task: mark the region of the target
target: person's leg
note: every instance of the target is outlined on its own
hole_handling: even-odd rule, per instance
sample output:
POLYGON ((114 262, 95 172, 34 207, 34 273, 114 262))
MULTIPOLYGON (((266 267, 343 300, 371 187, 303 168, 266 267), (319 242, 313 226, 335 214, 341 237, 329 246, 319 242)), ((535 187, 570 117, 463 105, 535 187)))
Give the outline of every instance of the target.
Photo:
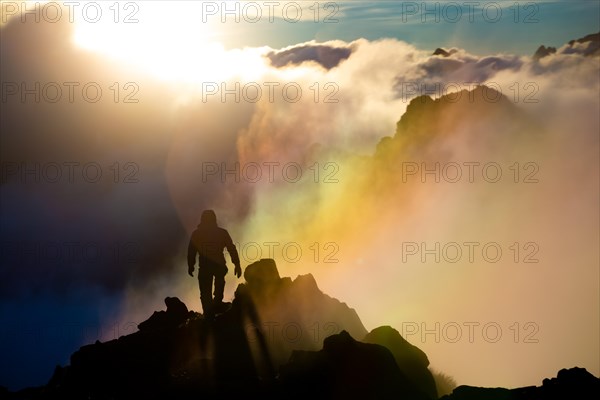
POLYGON ((215 267, 214 277, 215 281, 214 286, 215 284, 214 295, 214 303, 219 304, 222 302, 224 294, 225 276, 228 270, 225 265, 219 265, 215 267))
POLYGON ((211 270, 205 266, 199 268, 198 276, 199 282, 200 294, 200 298, 203 310, 204 315, 209 317, 214 314, 212 297, 213 275, 211 270))

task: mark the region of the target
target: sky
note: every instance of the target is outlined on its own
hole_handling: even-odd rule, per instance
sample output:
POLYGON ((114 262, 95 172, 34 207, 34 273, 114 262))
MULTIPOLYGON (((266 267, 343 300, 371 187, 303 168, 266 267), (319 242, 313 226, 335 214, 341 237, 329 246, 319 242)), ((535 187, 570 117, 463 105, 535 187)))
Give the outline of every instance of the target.
MULTIPOLYGON (((78 346, 134 332, 137 324, 162 307, 165 296, 178 296, 192 309, 200 311, 197 282, 186 274, 185 255, 188 239, 204 209, 213 208, 238 245, 243 267, 263 256, 276 259, 281 277, 313 273, 321 290, 355 308, 367 330, 390 324, 428 355, 432 368, 454 377, 459 384, 513 387, 537 385, 563 368, 578 366, 600 376, 599 178, 600 58, 587 43, 568 45, 569 41, 599 31, 600 2, 436 2, 403 2, 241 2, 226 11, 221 2, 27 2, 3 1, 0 16, 0 218, 0 385, 14 390, 47 382, 56 364, 65 365, 78 346), (473 88, 484 83, 506 96, 499 104, 484 99, 481 108, 467 101, 420 108, 418 96, 425 93, 435 98, 473 88), (532 56, 540 45, 556 47, 556 53, 536 61, 532 56), (448 57, 431 55, 437 47, 457 50, 448 57), (415 118, 401 120, 407 109, 415 118)), ((230 300, 239 281, 229 273, 225 297, 230 300)))

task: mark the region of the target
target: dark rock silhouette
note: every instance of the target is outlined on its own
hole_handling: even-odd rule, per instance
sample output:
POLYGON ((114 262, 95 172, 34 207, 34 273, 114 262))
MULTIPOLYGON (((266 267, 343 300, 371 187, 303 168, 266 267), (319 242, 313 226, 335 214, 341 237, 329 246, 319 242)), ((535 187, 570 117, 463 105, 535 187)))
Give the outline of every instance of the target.
MULTIPOLYGON (((600 32, 597 33, 589 34, 581 38, 570 40, 565 47, 560 48, 558 52, 564 54, 570 54, 575 53, 590 57, 600 55, 600 32), (586 46, 578 46, 583 44, 586 46)), ((533 59, 537 61, 551 54, 557 53, 556 47, 548 47, 541 45, 536 51, 533 56, 533 59)))
POLYGON ((176 297, 166 297, 165 302, 167 307, 167 311, 155 311, 149 319, 139 324, 137 328, 141 331, 161 329, 168 329, 173 328, 184 322, 195 313, 188 311, 187 306, 176 297))
POLYGON ((537 61, 538 60, 552 54, 556 53, 556 48, 554 47, 547 47, 543 45, 541 45, 536 51, 533 56, 533 59, 537 61))
MULTIPOLYGON (((382 138, 378 144, 373 162, 365 167, 373 170, 373 174, 382 168, 389 168, 397 164, 397 160, 412 161, 414 156, 420 163, 430 158, 436 162, 452 158, 451 151, 439 152, 438 141, 450 139, 454 135, 468 136, 472 144, 496 149, 500 151, 511 151, 517 139, 524 145, 535 145, 544 131, 544 127, 522 109, 517 107, 508 97, 491 87, 480 85, 471 90, 463 90, 443 95, 435 99, 426 95, 419 96, 411 100, 397 124, 394 136, 382 138), (495 129, 488 129, 491 125, 495 129)), ((381 193, 390 183, 386 180, 381 183, 382 187, 374 187, 372 192, 381 193)), ((398 173, 389 179, 400 179, 402 174, 398 173)))
POLYGON ((324 342, 323 349, 315 352, 307 351, 295 351, 287 364, 281 367, 281 380, 284 387, 288 388, 291 398, 303 399, 308 398, 329 399, 429 399, 402 373, 389 350, 383 346, 375 344, 363 343, 354 340, 345 330, 340 333, 329 337, 324 342))
POLYGON ((576 43, 596 42, 600 42, 600 32, 597 33, 589 34, 585 36, 584 37, 569 41, 568 44, 572 46, 576 43))
POLYGON ((439 55, 444 57, 448 57, 453 54, 457 52, 457 50, 455 49, 451 49, 448 51, 442 48, 438 48, 431 54, 434 55, 439 55))
MULTIPOLYGON (((428 400, 432 398, 428 358, 423 352, 403 339, 397 331, 386 326, 375 329, 367 335, 355 312, 342 303, 322 293, 311 275, 300 276, 295 280, 280 277, 273 260, 261 260, 247 269, 247 284, 239 285, 230 309, 212 320, 206 320, 201 314, 191 311, 176 297, 165 298, 166 310, 153 313, 149 319, 139 324, 140 331, 105 343, 98 342, 82 347, 72 355, 70 365, 64 367, 58 366, 47 385, 11 393, 0 387, 0 397, 8 399, 220 399, 224 398, 301 399, 397 399, 428 400), (314 314, 322 318, 335 317, 332 313, 339 312, 345 318, 336 317, 340 326, 346 324, 365 336, 365 342, 358 342, 344 329, 325 338, 322 345, 296 340, 278 342, 261 321, 261 315, 278 316, 287 308, 292 314, 307 322, 314 314), (275 344, 291 349, 289 358, 280 363, 274 352, 280 351, 275 344), (270 301, 282 302, 275 309, 270 301)), ((482 399, 541 399, 590 398, 600 392, 600 380, 583 369, 560 370, 557 378, 543 380, 543 385, 516 389, 459 387, 443 400, 482 399)))
POLYGON ((596 33, 590 34, 578 39, 569 41, 568 43, 571 48, 575 47, 576 43, 583 44, 587 44, 587 47, 583 51, 584 56, 600 56, 600 32, 596 33))
POLYGON ((274 260, 267 259, 258 261, 247 268, 245 276, 247 283, 238 286, 230 309, 210 320, 198 313, 188 310, 187 306, 176 297, 165 298, 166 310, 154 312, 151 317, 138 325, 139 331, 105 343, 98 342, 84 346, 72 354, 69 366, 57 368, 46 387, 26 389, 15 394, 6 394, 15 398, 105 399, 136 398, 152 399, 227 398, 234 396, 276 396, 280 399, 287 390, 276 377, 279 365, 285 363, 294 349, 320 349, 324 338, 337 330, 347 329, 363 337, 367 332, 354 310, 320 291, 312 275, 300 276, 293 281, 289 278, 280 278, 274 260))
POLYGON ((274 384, 265 389, 260 386, 265 382, 271 382, 275 375, 275 371, 270 361, 264 338, 260 331, 253 332, 253 340, 258 343, 259 352, 253 352, 248 339, 248 323, 258 326, 249 297, 239 290, 230 310, 209 323, 198 313, 188 311, 186 306, 177 298, 166 298, 167 310, 155 313, 146 321, 140 324, 140 331, 109 342, 84 346, 72 355, 70 366, 64 368, 58 367, 49 383, 40 394, 40 399, 49 396, 60 398, 115 398, 174 399, 226 397, 267 393, 275 388, 274 384))
POLYGON ((275 262, 271 259, 262 259, 246 267, 244 274, 247 283, 240 285, 238 289, 246 290, 257 310, 258 317, 269 336, 269 346, 272 357, 276 363, 287 362, 293 349, 316 350, 321 348, 323 340, 326 336, 346 330, 354 337, 361 338, 368 334, 355 310, 323 293, 318 287, 314 277, 310 274, 298 276, 293 282, 289 277, 280 278, 275 262))
POLYGON ((436 386, 432 373, 428 370, 429 362, 426 354, 417 347, 411 344, 402 337, 398 331, 389 326, 384 326, 374 329, 366 335, 362 341, 366 343, 372 343, 381 345, 387 348, 392 354, 401 372, 412 382, 417 386, 419 390, 425 394, 430 398, 434 399, 438 398, 436 386))
POLYGON ((273 288, 279 283, 280 279, 279 273, 273 259, 263 259, 261 260, 249 265, 244 272, 244 278, 250 287, 251 287, 258 291, 263 290, 268 290, 269 288, 273 288))
POLYGON ((435 383, 438 397, 442 397, 442 396, 451 394, 453 391, 458 386, 455 379, 451 376, 445 373, 440 371, 432 370, 431 372, 433 376, 435 383))
POLYGON ((585 399, 596 399, 600 393, 600 379, 595 377, 583 368, 574 367, 570 369, 563 369, 559 371, 556 378, 544 379, 542 386, 538 387, 534 386, 512 389, 498 388, 488 388, 465 386, 460 386, 455 389, 451 395, 444 396, 439 399, 446 400, 477 400, 481 399, 500 400, 534 400, 585 399))

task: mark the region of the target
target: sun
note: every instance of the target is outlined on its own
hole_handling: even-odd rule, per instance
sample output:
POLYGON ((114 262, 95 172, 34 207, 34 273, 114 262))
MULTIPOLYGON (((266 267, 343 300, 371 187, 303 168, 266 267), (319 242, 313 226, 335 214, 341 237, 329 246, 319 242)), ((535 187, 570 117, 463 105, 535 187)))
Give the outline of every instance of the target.
POLYGON ((227 50, 218 39, 219 31, 222 27, 210 22, 203 22, 200 2, 185 1, 179 2, 95 2, 101 5, 102 18, 96 18, 96 10, 88 11, 87 16, 82 12, 74 13, 75 27, 74 41, 76 45, 87 50, 99 53, 147 72, 162 80, 181 82, 217 82, 235 78, 246 80, 256 79, 264 73, 266 67, 260 49, 241 49, 227 50))

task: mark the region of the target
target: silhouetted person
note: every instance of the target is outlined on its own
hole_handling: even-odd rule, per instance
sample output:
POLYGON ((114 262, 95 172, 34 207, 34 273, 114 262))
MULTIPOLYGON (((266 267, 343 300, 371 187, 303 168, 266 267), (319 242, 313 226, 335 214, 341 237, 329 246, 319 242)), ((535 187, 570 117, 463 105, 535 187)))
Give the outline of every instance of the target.
POLYGON ((193 277, 195 262, 198 255, 198 274, 201 302, 205 317, 212 319, 215 313, 222 305, 225 281, 225 276, 228 271, 223 251, 226 248, 235 267, 234 273, 239 278, 242 274, 239 257, 235 246, 228 232, 217 225, 216 213, 212 210, 205 210, 202 214, 200 223, 197 228, 192 234, 188 248, 188 274, 193 277), (213 278, 214 280, 214 299, 213 296, 213 278))

